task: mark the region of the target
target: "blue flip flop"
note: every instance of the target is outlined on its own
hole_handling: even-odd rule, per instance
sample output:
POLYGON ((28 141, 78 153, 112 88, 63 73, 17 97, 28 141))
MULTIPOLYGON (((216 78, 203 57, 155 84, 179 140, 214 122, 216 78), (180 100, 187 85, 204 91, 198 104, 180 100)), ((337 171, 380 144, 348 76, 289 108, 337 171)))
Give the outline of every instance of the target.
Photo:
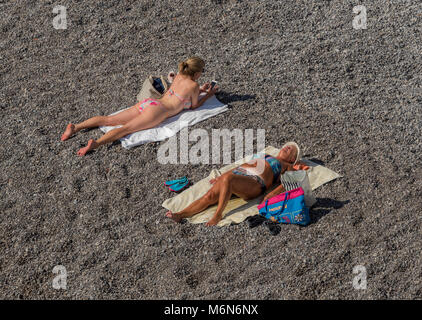
POLYGON ((182 191, 188 187, 189 187, 190 183, 190 182, 187 178, 185 182, 177 183, 174 184, 168 187, 171 191, 178 193, 182 191))
POLYGON ((186 176, 183 177, 178 179, 166 181, 165 184, 165 186, 169 186, 174 185, 178 183, 184 183, 188 180, 186 176))

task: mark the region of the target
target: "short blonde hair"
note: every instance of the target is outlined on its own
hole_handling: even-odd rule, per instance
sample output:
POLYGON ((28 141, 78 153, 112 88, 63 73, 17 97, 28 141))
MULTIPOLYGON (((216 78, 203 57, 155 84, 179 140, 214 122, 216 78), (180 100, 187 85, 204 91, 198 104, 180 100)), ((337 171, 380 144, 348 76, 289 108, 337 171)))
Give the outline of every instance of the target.
POLYGON ((194 56, 189 58, 186 61, 180 62, 178 66, 179 72, 180 73, 184 75, 193 77, 195 73, 203 71, 205 64, 204 60, 198 57, 194 56))

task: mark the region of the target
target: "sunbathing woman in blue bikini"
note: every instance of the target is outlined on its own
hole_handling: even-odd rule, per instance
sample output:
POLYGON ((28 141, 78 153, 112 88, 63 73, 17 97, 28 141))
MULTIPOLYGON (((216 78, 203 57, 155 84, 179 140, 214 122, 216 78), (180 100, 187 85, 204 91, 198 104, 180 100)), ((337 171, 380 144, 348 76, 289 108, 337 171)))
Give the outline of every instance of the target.
POLYGON ((155 127, 169 117, 176 115, 185 109, 195 109, 199 107, 218 90, 218 86, 211 87, 210 83, 206 83, 200 87, 197 81, 203 73, 205 62, 200 58, 196 57, 191 57, 178 65, 179 72, 175 77, 170 88, 162 98, 158 99, 149 98, 139 102, 130 108, 115 115, 109 116, 96 116, 78 124, 69 123, 61 139, 62 141, 67 140, 69 137, 83 129, 101 126, 114 126, 121 125, 123 126, 109 131, 97 140, 90 139, 86 147, 81 148, 77 153, 79 156, 83 156, 89 151, 95 149, 104 144, 109 143, 135 132, 155 127), (205 92, 207 93, 199 99, 200 92, 205 92))
MULTIPOLYGON (((291 142, 284 145, 276 157, 265 155, 265 157, 258 157, 255 155, 253 160, 239 166, 210 181, 213 186, 205 195, 178 213, 167 212, 166 216, 177 222, 181 222, 181 219, 190 217, 204 210, 210 206, 218 203, 216 211, 213 217, 207 222, 206 226, 212 226, 217 224, 222 218, 222 213, 228 202, 233 194, 245 200, 253 199, 261 195, 274 184, 279 181, 280 175, 288 170, 294 170, 293 167, 299 160, 300 154, 298 146, 291 142)), ((285 191, 284 187, 281 185, 265 196, 264 200, 285 191)))

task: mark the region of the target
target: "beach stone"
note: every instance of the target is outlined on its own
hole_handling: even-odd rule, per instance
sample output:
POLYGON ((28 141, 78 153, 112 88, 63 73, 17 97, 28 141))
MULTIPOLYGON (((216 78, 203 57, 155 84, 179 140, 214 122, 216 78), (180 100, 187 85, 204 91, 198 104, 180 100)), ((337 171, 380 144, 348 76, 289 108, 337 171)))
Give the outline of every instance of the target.
POLYGON ((368 5, 367 29, 357 30, 352 26, 354 2, 348 1, 275 1, 271 0, 253 1, 84 1, 69 0, 64 3, 67 8, 67 30, 53 28, 54 1, 33 2, 15 1, 2 3, 0 57, 1 64, 0 91, 1 134, 0 159, 0 299, 379 299, 421 299, 421 199, 422 191, 421 151, 422 142, 420 26, 419 1, 372 0, 368 5), (80 159, 75 153, 91 138, 100 138, 100 130, 86 130, 61 143, 60 137, 69 122, 77 123, 96 115, 107 115, 136 103, 136 95, 148 75, 167 75, 168 71, 177 69, 177 63, 192 55, 200 56, 207 62, 201 82, 217 80, 221 88, 216 97, 230 106, 230 111, 199 123, 189 130, 204 128, 210 135, 213 128, 266 130, 266 145, 279 146, 293 139, 304 149, 308 159, 314 158, 344 177, 314 190, 318 202, 311 210, 312 223, 305 228, 282 224, 278 236, 272 236, 264 224, 252 229, 245 222, 227 227, 208 228, 203 225, 176 224, 166 218, 162 202, 175 195, 162 185, 165 180, 186 176, 197 182, 223 164, 189 165, 161 165, 155 155, 164 142, 150 143, 125 151, 117 141, 80 159), (68 273, 66 291, 52 288, 53 267, 63 265, 68 273), (352 285, 356 265, 366 267, 368 286, 366 290, 356 290, 352 285))

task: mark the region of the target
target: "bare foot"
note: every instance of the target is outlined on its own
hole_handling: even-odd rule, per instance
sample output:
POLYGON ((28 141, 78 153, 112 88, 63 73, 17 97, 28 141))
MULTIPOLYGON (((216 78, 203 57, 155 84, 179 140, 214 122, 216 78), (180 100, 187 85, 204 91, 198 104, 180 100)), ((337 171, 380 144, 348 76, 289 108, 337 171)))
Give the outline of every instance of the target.
POLYGON ((220 215, 214 215, 206 224, 207 227, 212 226, 214 226, 218 224, 218 223, 222 218, 222 216, 220 215))
POLYGON ((91 138, 88 142, 87 146, 80 149, 77 153, 79 156, 83 156, 89 151, 94 149, 97 145, 97 143, 92 139, 91 138))
POLYGON ((179 223, 182 219, 183 218, 179 215, 181 214, 175 213, 170 212, 172 211, 168 211, 166 214, 167 217, 172 219, 176 222, 179 223))
POLYGON ((66 140, 75 133, 75 126, 73 124, 69 123, 66 128, 65 132, 64 133, 61 137, 61 141, 65 141, 66 140))

